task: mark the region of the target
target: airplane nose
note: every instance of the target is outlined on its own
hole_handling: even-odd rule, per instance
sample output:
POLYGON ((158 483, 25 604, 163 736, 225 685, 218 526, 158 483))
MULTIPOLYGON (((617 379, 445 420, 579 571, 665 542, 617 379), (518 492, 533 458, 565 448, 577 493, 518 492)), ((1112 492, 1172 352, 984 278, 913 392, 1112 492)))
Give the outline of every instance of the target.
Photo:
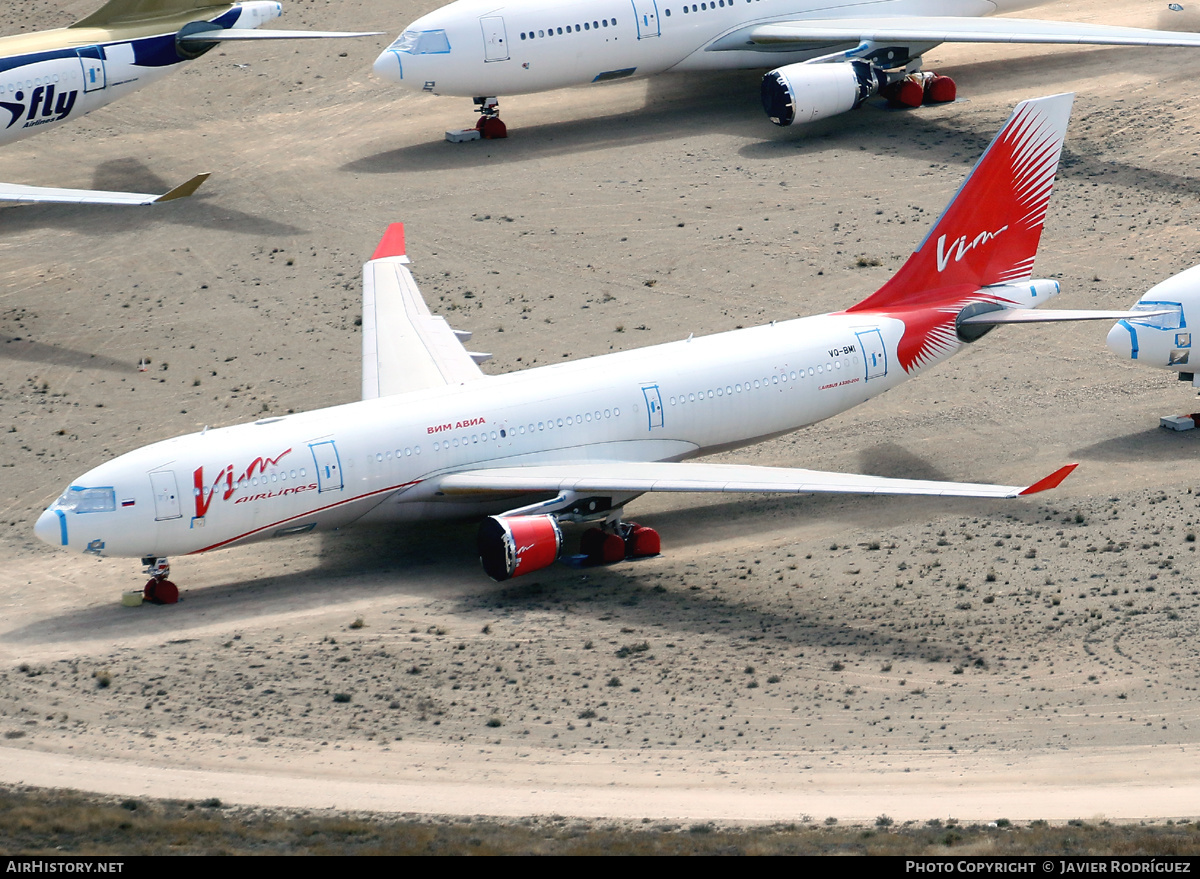
POLYGON ((396 52, 389 49, 381 53, 374 62, 373 67, 375 74, 386 80, 398 83, 403 82, 403 72, 401 62, 396 52))
POLYGON ((59 547, 68 545, 66 519, 48 508, 40 515, 33 530, 37 538, 49 545, 59 547))
POLYGON ((1107 335, 1106 344, 1111 351, 1120 357, 1128 359, 1135 356, 1135 330, 1131 329, 1127 323, 1123 321, 1114 325, 1107 335))

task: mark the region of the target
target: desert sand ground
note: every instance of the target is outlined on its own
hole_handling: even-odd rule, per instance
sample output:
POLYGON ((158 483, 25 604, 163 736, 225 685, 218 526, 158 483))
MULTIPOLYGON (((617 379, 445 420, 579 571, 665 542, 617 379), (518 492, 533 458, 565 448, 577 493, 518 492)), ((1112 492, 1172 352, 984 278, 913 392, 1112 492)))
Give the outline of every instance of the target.
MULTIPOLYGON (((0 176, 14 182, 154 190, 206 169, 215 173, 196 198, 150 209, 30 206, 0 208, 0 730, 0 780, 118 793, 339 809, 514 816, 532 814, 724 820, 1086 818, 1129 820, 1200 815, 1200 587, 1196 573, 1200 434, 1160 431, 1157 417, 1199 408, 1190 387, 1115 359, 1102 346, 1108 324, 999 330, 943 366, 846 415, 733 456, 731 460, 924 478, 1026 483, 1071 460, 1082 465, 1060 490, 1023 501, 646 496, 628 511, 663 534, 662 557, 585 573, 559 566, 502 586, 486 579, 473 556, 473 525, 351 531, 173 561, 184 600, 175 607, 121 608, 120 591, 141 585, 136 561, 71 557, 34 541, 32 521, 72 478, 105 458, 181 432, 355 400, 359 384, 360 267, 389 221, 405 221, 414 273, 432 307, 476 334, 471 347, 496 353, 486 370, 504 371, 842 307, 874 291, 909 254, 1018 99, 1071 89, 1079 93, 1036 272, 1063 281, 1062 307, 1124 307, 1154 283, 1200 261, 1199 55, 1184 50, 941 48, 927 59, 958 79, 959 103, 902 113, 877 104, 809 129, 775 130, 760 113, 755 72, 671 78, 501 100, 510 139, 450 146, 441 132, 474 122, 469 101, 399 94, 370 75, 371 60, 402 26, 437 2, 288 2, 284 26, 384 30, 389 36, 339 44, 219 48, 174 77, 74 124, 3 150, 0 176)), ((1162 3, 1106 0, 1053 4, 1045 15, 1154 26, 1162 3)), ((42 0, 0 10, 3 32, 63 25, 93 8, 95 0, 42 0)))

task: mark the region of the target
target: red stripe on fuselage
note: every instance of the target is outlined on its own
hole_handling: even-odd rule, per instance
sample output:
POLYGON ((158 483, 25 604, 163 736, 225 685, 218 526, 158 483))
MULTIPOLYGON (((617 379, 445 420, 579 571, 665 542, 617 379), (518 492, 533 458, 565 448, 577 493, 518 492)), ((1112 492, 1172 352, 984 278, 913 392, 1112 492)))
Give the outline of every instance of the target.
POLYGON ((383 493, 400 490, 419 484, 423 479, 410 482, 377 490, 299 514, 259 527, 203 548, 186 553, 186 555, 198 554, 223 547, 253 535, 305 517, 315 515, 333 508, 368 498, 383 493))

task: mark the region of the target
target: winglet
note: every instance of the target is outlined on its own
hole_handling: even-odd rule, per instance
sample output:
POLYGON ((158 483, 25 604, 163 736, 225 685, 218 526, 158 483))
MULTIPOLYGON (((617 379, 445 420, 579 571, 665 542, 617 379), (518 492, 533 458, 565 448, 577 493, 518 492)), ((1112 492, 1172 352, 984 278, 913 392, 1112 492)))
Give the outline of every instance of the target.
POLYGON ((405 245, 404 228, 402 223, 394 223, 389 225, 371 258, 373 260, 405 256, 405 245))
POLYGON ((210 173, 206 172, 195 176, 184 183, 172 189, 166 193, 153 200, 153 203, 164 202, 187 197, 192 195, 209 177, 210 173))
POLYGON ((1040 480, 1019 492, 1017 496, 1024 496, 1033 494, 1058 487, 1076 468, 1078 463, 1066 465, 1040 480))

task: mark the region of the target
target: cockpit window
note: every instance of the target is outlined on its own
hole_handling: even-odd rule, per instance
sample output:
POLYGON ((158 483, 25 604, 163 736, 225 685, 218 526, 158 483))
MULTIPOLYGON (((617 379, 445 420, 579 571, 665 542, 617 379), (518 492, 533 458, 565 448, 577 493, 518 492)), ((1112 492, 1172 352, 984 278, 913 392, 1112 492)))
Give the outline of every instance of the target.
POLYGON ((1168 313, 1139 318, 1130 318, 1131 321, 1140 325, 1148 326, 1163 330, 1173 330, 1180 329, 1186 326, 1183 315, 1182 304, 1174 302, 1162 302, 1140 301, 1130 310, 1136 312, 1145 311, 1149 312, 1164 311, 1168 313))
POLYGON ((110 512, 116 509, 114 488, 84 488, 72 486, 55 502, 55 507, 62 511, 82 513, 99 512, 110 512))
POLYGON ((392 45, 392 49, 414 55, 429 54, 442 54, 450 52, 450 46, 445 30, 438 30, 422 31, 406 30, 400 36, 392 45))

